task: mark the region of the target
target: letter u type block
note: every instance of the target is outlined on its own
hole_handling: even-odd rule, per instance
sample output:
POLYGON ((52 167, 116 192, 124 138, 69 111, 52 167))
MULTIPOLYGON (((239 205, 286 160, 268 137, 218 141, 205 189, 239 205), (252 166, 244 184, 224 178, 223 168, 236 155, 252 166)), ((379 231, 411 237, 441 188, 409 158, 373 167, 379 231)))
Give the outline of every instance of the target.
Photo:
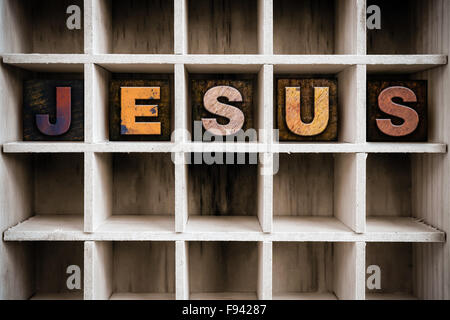
POLYGON ((24 82, 24 101, 23 106, 24 110, 23 125, 23 139, 26 141, 84 141, 84 85, 83 80, 28 80, 24 82))
POLYGON ((278 79, 277 84, 277 121, 280 141, 337 141, 337 136, 338 115, 337 108, 337 81, 333 79, 278 79))
POLYGON ((368 81, 367 96, 367 141, 372 142, 422 142, 427 141, 427 81, 393 81, 372 80, 368 81))
POLYGON ((170 141, 171 137, 171 83, 170 79, 162 79, 160 80, 112 80, 110 84, 110 141, 170 141))

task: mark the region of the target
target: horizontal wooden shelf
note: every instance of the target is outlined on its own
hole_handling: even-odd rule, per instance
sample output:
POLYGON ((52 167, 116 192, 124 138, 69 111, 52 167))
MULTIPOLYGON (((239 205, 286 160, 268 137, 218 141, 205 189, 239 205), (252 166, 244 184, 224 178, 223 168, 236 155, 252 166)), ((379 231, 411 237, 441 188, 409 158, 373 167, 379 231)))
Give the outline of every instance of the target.
POLYGON ((272 144, 252 143, 208 143, 190 142, 184 143, 162 142, 111 142, 93 143, 71 142, 12 142, 3 144, 3 152, 8 153, 80 153, 87 152, 110 153, 157 153, 180 152, 214 152, 247 153, 269 152, 276 153, 442 153, 447 153, 447 145, 440 143, 276 143, 272 144))
POLYGON ((4 241, 83 241, 83 215, 38 215, 32 217, 4 232, 4 241))
POLYGON ((318 238, 323 239, 320 241, 354 241, 356 236, 354 232, 347 227, 335 217, 313 217, 307 216, 303 217, 283 216, 275 216, 273 219, 273 233, 277 241, 317 241, 318 238))
POLYGON ((252 235, 259 234, 262 232, 259 222, 256 216, 190 216, 187 223, 185 232, 189 234, 207 235, 199 240, 210 239, 214 240, 216 238, 215 233, 220 239, 220 234, 226 233, 228 239, 234 238, 237 240, 244 240, 253 238, 252 235))
POLYGON ((175 294, 167 293, 113 293, 110 298, 110 300, 174 300, 175 298, 175 294))
POLYGON ((302 293, 289 292, 287 293, 279 293, 273 294, 273 300, 338 300, 338 299, 335 294, 327 292, 323 292, 302 293))
POLYGON ((83 300, 83 293, 79 292, 77 293, 38 293, 34 295, 29 299, 31 300, 83 300))
POLYGON ((243 293, 233 292, 209 292, 207 293, 191 293, 189 297, 190 300, 257 300, 257 296, 256 293, 249 293, 241 292, 243 293))
POLYGON ((356 234, 334 217, 292 217, 274 216, 273 233, 263 233, 256 217, 238 217, 190 216, 185 232, 177 234, 174 230, 174 216, 166 216, 144 215, 140 216, 130 215, 111 216, 105 221, 92 233, 84 233, 83 228, 83 217, 76 215, 37 215, 5 231, 4 236, 4 241, 155 241, 261 241, 292 242, 357 242, 361 241, 372 242, 445 242, 445 233, 428 226, 414 218, 399 218, 379 217, 367 219, 367 232, 363 234, 356 234))
POLYGON ((83 72, 83 64, 89 63, 98 64, 112 72, 173 72, 175 64, 185 64, 189 72, 258 72, 261 66, 265 64, 274 65, 274 73, 337 73, 352 65, 368 65, 368 72, 395 72, 408 73, 424 71, 439 66, 447 64, 447 55, 233 55, 189 54, 181 55, 173 54, 157 55, 135 54, 3 54, 4 63, 33 71, 83 72))
POLYGON ((399 293, 400 294, 395 294, 385 293, 387 294, 379 293, 366 293, 366 300, 417 300, 417 298, 412 295, 405 294, 399 293))
POLYGON ((271 152, 288 153, 447 153, 447 145, 439 143, 313 143, 280 143, 271 145, 271 152))
POLYGON ((159 153, 166 153, 174 151, 175 144, 170 142, 114 142, 94 143, 72 142, 11 142, 3 145, 3 152, 8 153, 79 153, 88 152, 111 153, 159 153))
POLYGON ((107 218, 95 231, 95 232, 99 237, 108 239, 118 237, 124 240, 138 240, 149 235, 153 235, 170 234, 174 232, 174 216, 166 215, 114 215, 107 218))
POLYGON ((412 218, 386 217, 367 217, 366 238, 366 242, 445 242, 445 233, 438 230, 423 223, 416 219, 412 218))

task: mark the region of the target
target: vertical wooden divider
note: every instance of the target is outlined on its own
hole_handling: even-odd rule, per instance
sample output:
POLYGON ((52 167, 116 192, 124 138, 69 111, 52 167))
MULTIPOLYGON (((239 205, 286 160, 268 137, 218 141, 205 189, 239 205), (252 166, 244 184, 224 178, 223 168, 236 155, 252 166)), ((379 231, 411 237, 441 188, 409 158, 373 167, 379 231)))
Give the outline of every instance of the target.
POLYGON ((334 253, 334 274, 333 285, 336 296, 342 300, 363 300, 365 297, 364 289, 365 249, 365 243, 361 242, 347 243, 344 242, 340 243, 336 243, 334 253))
POLYGON ((272 241, 263 241, 258 243, 258 275, 257 292, 257 296, 259 300, 272 300, 272 241))
POLYGON ((95 241, 85 241, 84 246, 84 300, 107 300, 111 297, 113 290, 112 286, 113 268, 113 246, 112 242, 104 241, 99 242, 95 241))
POLYGON ((182 55, 188 53, 188 15, 187 0, 174 0, 174 53, 182 55))
MULTIPOLYGON (((186 154, 182 151, 178 151, 172 153, 172 157, 175 161, 175 232, 184 232, 188 218, 187 185, 188 174, 187 173, 186 154)), ((176 129, 174 140, 176 147, 182 147, 182 145, 188 141, 187 106, 187 73, 183 64, 175 64, 175 131, 176 129)))
POLYGON ((175 247, 176 255, 176 264, 175 268, 176 276, 175 275, 176 281, 176 300, 189 300, 189 242, 185 241, 176 241, 176 249, 175 247))
POLYGON ((273 55, 273 0, 258 0, 258 40, 259 54, 269 55, 273 55))

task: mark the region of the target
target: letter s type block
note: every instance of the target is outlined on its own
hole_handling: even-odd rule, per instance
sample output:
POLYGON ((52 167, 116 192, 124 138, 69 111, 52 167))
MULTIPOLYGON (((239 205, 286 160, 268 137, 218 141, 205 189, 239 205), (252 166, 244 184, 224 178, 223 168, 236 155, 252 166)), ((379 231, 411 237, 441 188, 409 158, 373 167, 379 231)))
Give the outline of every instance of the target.
POLYGON ((194 135, 193 140, 197 141, 202 138, 196 136, 194 121, 201 122, 202 134, 206 131, 213 135, 220 136, 233 136, 241 130, 254 129, 253 115, 254 109, 254 97, 255 77, 252 75, 195 75, 190 82, 193 128, 194 135))
POLYGON ((338 124, 337 97, 337 81, 334 79, 277 79, 277 127, 279 130, 279 141, 336 141, 338 134, 337 130, 338 124))
POLYGON ((422 142, 427 141, 427 81, 393 81, 372 80, 368 81, 367 96, 367 141, 372 142, 422 142))
POLYGON ((23 141, 84 141, 84 84, 83 80, 26 80, 23 85, 24 93, 24 97, 23 110, 24 114, 23 121, 23 141))
POLYGON ((166 79, 128 80, 115 79, 110 82, 110 141, 171 141, 171 118, 172 100, 171 91, 172 83, 171 78, 166 77, 166 79))

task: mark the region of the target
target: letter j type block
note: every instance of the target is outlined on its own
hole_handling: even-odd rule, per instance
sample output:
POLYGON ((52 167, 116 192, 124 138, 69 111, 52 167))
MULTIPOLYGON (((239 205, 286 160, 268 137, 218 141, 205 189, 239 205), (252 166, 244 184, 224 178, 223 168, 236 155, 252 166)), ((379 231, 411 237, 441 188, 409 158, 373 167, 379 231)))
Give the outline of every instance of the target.
POLYGON ((23 100, 23 141, 84 141, 84 85, 83 80, 25 80, 23 86, 24 93, 23 100))

